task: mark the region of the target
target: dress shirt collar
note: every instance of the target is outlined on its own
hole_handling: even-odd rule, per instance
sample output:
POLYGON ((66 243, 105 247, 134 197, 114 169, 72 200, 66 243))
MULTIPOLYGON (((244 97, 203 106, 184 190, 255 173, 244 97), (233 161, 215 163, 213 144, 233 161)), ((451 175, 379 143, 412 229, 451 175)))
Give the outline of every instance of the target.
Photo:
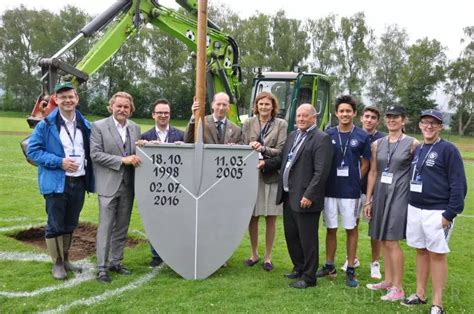
POLYGON ((227 121, 228 120, 224 117, 225 118, 221 120, 217 119, 213 114, 212 116, 215 124, 216 123, 219 121, 220 121, 225 125, 227 121))
POLYGON ((112 116, 113 120, 115 125, 117 128, 124 129, 128 127, 128 118, 126 121, 124 125, 123 126, 117 121, 113 115, 112 116))

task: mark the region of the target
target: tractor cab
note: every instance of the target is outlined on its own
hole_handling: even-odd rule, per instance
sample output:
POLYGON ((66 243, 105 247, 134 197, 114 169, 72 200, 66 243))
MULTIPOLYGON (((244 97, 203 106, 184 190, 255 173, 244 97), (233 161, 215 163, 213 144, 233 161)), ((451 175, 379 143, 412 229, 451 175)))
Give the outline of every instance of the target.
POLYGON ((294 131, 296 122, 295 119, 297 107, 304 103, 310 103, 315 107, 317 114, 317 124, 319 128, 323 130, 329 125, 331 109, 330 97, 330 80, 326 75, 314 73, 294 72, 259 72, 254 79, 249 109, 249 116, 252 116, 253 106, 255 98, 258 94, 264 91, 271 92, 278 99, 280 107, 280 111, 276 116, 285 119, 288 123, 288 132, 294 131))

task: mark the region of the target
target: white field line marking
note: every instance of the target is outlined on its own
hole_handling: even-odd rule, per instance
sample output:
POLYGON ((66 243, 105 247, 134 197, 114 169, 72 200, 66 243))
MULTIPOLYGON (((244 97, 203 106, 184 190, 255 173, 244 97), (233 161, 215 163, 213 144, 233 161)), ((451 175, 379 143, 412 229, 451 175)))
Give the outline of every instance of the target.
POLYGON ((1 251, 0 254, 0 260, 9 261, 24 261, 45 262, 51 262, 51 258, 49 255, 41 253, 21 252, 9 252, 1 251))
POLYGON ((0 218, 0 222, 13 222, 30 221, 41 221, 45 220, 41 218, 23 217, 19 217, 17 218, 0 218))
POLYGON ((458 216, 466 218, 474 218, 474 215, 469 215, 462 214, 458 215, 458 216))
POLYGON ((12 231, 22 229, 28 230, 27 229, 38 227, 43 225, 16 225, 18 226, 5 227, 1 227, 0 229, 0 233, 12 231))
POLYGON ((120 288, 113 290, 109 290, 99 295, 85 299, 85 298, 77 300, 68 304, 64 304, 59 306, 58 308, 42 312, 40 313, 59 313, 64 312, 76 306, 84 305, 89 306, 99 303, 108 299, 119 295, 129 290, 138 288, 152 279, 157 275, 163 266, 161 265, 149 273, 139 278, 133 282, 120 288))
MULTIPOLYGON (((95 274, 94 265, 87 260, 82 260, 74 263, 78 266, 81 266, 83 270, 82 273, 75 273, 74 278, 67 280, 60 284, 46 287, 31 291, 17 291, 13 292, 5 291, 0 291, 0 295, 9 298, 32 297, 62 289, 70 288, 76 286, 85 281, 90 280, 95 278, 95 274)), ((45 254, 41 254, 18 252, 0 252, 0 260, 14 261, 27 261, 46 262, 50 262, 51 260, 49 256, 45 254)))

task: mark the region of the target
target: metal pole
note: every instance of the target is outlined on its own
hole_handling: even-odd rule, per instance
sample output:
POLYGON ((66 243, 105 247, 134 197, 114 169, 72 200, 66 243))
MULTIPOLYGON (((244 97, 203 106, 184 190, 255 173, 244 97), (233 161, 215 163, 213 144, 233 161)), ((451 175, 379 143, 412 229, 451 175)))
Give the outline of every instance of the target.
POLYGON ((196 100, 200 105, 199 109, 194 113, 195 121, 194 137, 196 143, 198 136, 197 131, 200 120, 202 125, 202 130, 204 130, 205 103, 206 95, 206 48, 207 26, 207 0, 199 0, 198 5, 197 46, 196 76, 195 96, 196 100))

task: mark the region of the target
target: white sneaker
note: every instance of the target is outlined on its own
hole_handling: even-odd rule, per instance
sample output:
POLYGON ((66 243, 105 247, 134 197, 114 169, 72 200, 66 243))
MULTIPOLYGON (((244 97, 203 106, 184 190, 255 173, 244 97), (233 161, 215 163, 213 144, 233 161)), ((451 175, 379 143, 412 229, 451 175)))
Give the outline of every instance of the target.
POLYGON ((370 268, 371 274, 371 278, 375 279, 379 279, 379 281, 382 277, 380 270, 380 265, 378 261, 374 261, 376 262, 371 263, 370 268))
MULTIPOLYGON (((347 270, 348 263, 347 256, 345 262, 341 268, 345 273, 347 270)), ((356 257, 354 261, 354 268, 356 268, 360 267, 360 263, 357 257, 356 257)))

